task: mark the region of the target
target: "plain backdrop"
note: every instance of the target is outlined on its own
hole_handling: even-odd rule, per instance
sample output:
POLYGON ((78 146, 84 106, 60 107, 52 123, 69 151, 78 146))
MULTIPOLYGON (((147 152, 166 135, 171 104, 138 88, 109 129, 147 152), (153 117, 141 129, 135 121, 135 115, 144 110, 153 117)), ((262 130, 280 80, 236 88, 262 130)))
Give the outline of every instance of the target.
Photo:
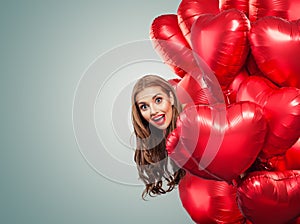
POLYGON ((49 1, 43 0, 13 0, 0 2, 0 60, 1 78, 0 85, 1 111, 0 122, 1 126, 0 183, 0 223, 52 223, 141 223, 145 224, 160 223, 193 223, 181 204, 177 189, 169 194, 151 199, 145 203, 141 198, 142 186, 133 187, 116 183, 104 178, 92 169, 80 152, 74 136, 72 121, 72 105, 76 87, 85 69, 95 58, 118 45, 132 41, 149 38, 149 27, 154 17, 167 13, 175 13, 180 2, 176 0, 163 1, 153 0, 112 0, 108 1, 76 0, 49 1))

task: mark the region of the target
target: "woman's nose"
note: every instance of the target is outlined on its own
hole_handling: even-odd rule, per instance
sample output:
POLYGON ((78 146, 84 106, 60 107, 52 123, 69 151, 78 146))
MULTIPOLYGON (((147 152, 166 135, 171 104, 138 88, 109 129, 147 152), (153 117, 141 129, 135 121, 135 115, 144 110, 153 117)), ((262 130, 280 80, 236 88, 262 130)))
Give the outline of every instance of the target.
POLYGON ((155 115, 158 111, 158 109, 155 105, 151 104, 153 105, 150 105, 150 113, 151 115, 155 115))

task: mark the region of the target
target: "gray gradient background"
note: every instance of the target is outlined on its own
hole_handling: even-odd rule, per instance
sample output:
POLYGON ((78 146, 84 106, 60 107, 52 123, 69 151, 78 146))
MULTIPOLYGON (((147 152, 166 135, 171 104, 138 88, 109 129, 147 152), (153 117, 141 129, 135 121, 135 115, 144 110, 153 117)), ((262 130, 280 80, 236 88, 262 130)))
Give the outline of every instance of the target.
POLYGON ((142 201, 140 195, 143 188, 123 185, 105 179, 91 168, 80 153, 74 135, 72 124, 72 106, 75 89, 85 69, 97 56, 118 45, 128 42, 148 38, 150 24, 156 16, 167 13, 176 13, 180 0, 167 1, 163 0, 91 1, 45 1, 13 1, 1 1, 0 7, 1 49, 1 80, 0 84, 1 110, 0 199, 0 223, 150 223, 193 223, 181 204, 177 190, 167 195, 158 197, 146 202, 142 201))

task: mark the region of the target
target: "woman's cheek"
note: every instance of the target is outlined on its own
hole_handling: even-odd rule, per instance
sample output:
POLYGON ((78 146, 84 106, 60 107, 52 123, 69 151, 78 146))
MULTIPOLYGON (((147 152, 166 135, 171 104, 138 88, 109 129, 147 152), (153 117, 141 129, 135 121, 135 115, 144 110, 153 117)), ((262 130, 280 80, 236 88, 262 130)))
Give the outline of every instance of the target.
POLYGON ((148 111, 145 111, 141 112, 141 113, 144 119, 148 122, 149 122, 150 118, 150 113, 148 111))
POLYGON ((168 102, 164 102, 162 109, 166 114, 170 108, 170 103, 168 102))

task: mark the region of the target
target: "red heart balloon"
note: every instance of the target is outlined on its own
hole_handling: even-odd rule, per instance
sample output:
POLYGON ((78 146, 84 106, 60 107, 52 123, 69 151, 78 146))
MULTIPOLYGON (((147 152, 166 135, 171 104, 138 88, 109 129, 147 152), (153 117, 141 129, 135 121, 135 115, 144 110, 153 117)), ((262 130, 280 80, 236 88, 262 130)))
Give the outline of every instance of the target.
POLYGON ((183 179, 182 178, 179 184, 179 194, 181 202, 183 206, 195 223, 215 224, 216 223, 245 223, 245 219, 241 213, 237 205, 236 198, 236 187, 227 184, 226 182, 222 181, 206 180, 195 176, 187 172, 183 179))
POLYGON ((273 223, 271 224, 295 223, 298 216, 300 216, 300 171, 293 170, 295 171, 282 171, 270 172, 266 171, 254 172, 242 182, 237 191, 239 206, 246 218, 256 224, 260 224, 273 223))
POLYGON ((217 0, 182 0, 177 10, 178 20, 179 26, 181 29, 183 34, 186 38, 186 39, 191 45, 190 38, 190 34, 192 26, 196 19, 201 15, 209 13, 210 14, 215 14, 219 13, 219 1, 217 0))
POLYGON ((250 52, 246 61, 245 65, 247 70, 250 75, 253 75, 266 77, 263 72, 259 69, 254 58, 252 54, 252 52, 250 52))
POLYGON ((154 45, 154 48, 161 57, 164 62, 169 65, 176 74, 182 77, 186 74, 187 70, 191 69, 197 65, 194 59, 192 50, 190 46, 183 35, 179 27, 177 20, 177 15, 173 14, 169 14, 165 15, 162 15, 154 19, 151 25, 150 37, 154 45))
POLYGON ((248 15, 249 9, 249 0, 220 0, 220 8, 222 11, 234 8, 239 10, 248 15))
POLYGON ((197 176, 200 177, 207 179, 216 180, 221 180, 220 178, 214 175, 209 173, 202 169, 199 169, 198 161, 195 160, 192 155, 193 151, 186 150, 186 149, 182 144, 179 134, 180 130, 179 120, 178 119, 177 125, 179 125, 176 129, 171 132, 168 137, 166 143, 166 149, 170 158, 176 163, 178 167, 180 167, 197 176))
POLYGON ((287 166, 287 169, 293 170, 292 169, 300 170, 300 139, 298 139, 298 140, 291 148, 287 150, 285 157, 286 162, 287 166))
POLYGON ((269 124, 269 131, 267 135, 262 157, 271 157, 277 155, 281 155, 296 142, 300 135, 300 90, 292 87, 285 87, 279 88, 272 84, 271 82, 264 78, 256 76, 249 76, 241 85, 237 94, 237 101, 250 101, 258 104, 263 108, 263 112, 269 124))
POLYGON ((177 85, 176 88, 176 93, 179 100, 182 104, 194 103, 195 104, 209 104, 208 97, 209 97, 208 88, 201 88, 201 87, 198 83, 191 75, 188 74, 187 73, 177 85))
POLYGON ((180 115, 177 122, 178 136, 185 150, 167 149, 169 153, 180 153, 176 157, 180 158, 180 154, 189 155, 197 166, 192 168, 190 172, 201 177, 207 178, 207 175, 202 176, 203 170, 216 178, 213 178, 230 182, 248 169, 257 157, 263 145, 267 129, 266 121, 262 113, 262 109, 254 103, 248 102, 244 102, 230 105, 225 111, 216 107, 212 107, 201 105, 186 108, 180 115))
POLYGON ((292 22, 276 17, 265 17, 252 24, 249 36, 252 53, 257 64, 261 71, 271 80, 281 86, 290 86, 300 88, 300 65, 299 61, 300 45, 300 20, 292 22))
POLYGON ((226 102, 228 105, 236 102, 236 96, 238 89, 241 84, 249 75, 246 69, 244 68, 242 68, 240 72, 237 75, 229 86, 224 92, 225 98, 226 98, 226 102))
POLYGON ((204 15, 199 17, 195 22, 192 28, 191 37, 192 47, 198 57, 201 57, 211 68, 215 73, 218 80, 222 88, 226 88, 232 81, 244 64, 248 53, 248 40, 247 35, 250 28, 249 21, 244 13, 235 9, 231 9, 222 12, 215 16, 213 15, 204 15))
POLYGON ((171 86, 175 89, 176 89, 176 87, 181 80, 180 78, 172 78, 174 79, 169 79, 168 81, 171 86))
POLYGON ((275 16, 290 20, 295 20, 300 19, 300 1, 298 0, 275 0, 277 1, 271 0, 249 0, 249 17, 250 21, 254 21, 260 18, 262 18, 268 16, 275 16))
MULTIPOLYGON (((224 102, 224 97, 221 91, 217 91, 216 88, 220 88, 219 86, 215 85, 217 81, 210 83, 212 84, 208 83, 207 79, 201 79, 201 75, 197 81, 197 77, 193 77, 192 75, 188 74, 186 74, 179 82, 174 85, 173 86, 176 92, 176 94, 181 104, 187 104, 191 105, 200 104, 208 104, 206 105, 220 103, 224 102)), ((200 74, 202 73, 197 73, 200 74)))

